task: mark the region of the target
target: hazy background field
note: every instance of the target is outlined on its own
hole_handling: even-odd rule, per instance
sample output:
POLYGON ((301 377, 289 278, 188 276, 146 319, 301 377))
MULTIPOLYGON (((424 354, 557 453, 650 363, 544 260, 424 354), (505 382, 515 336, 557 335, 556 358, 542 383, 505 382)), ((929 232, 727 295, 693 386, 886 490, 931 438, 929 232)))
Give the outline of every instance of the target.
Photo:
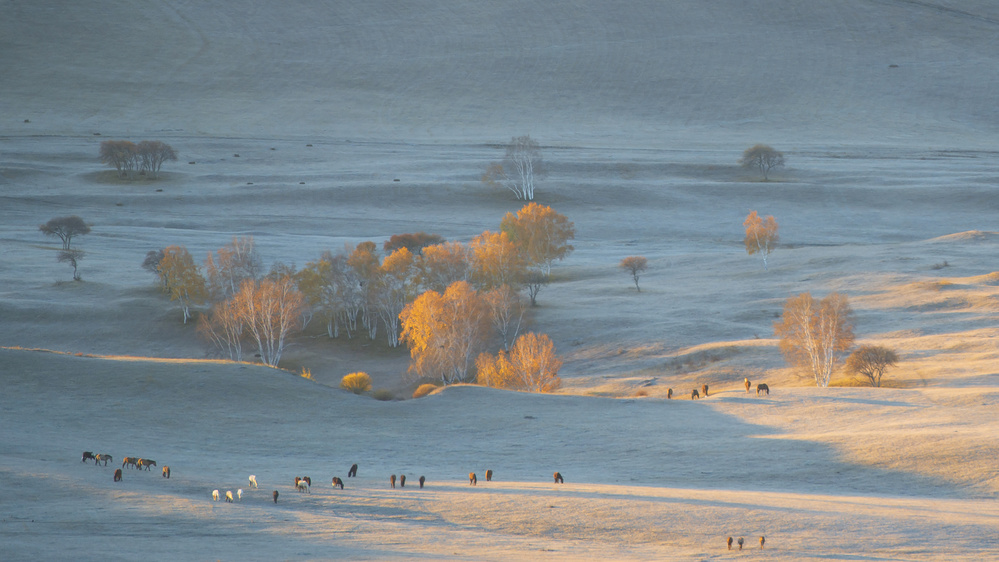
POLYGON ((992 2, 631 2, 622 7, 593 2, 424 3, 352 2, 21 2, 0 2, 0 345, 67 352, 0 351, 0 525, 5 559, 128 558, 147 550, 172 559, 439 559, 725 559, 724 537, 746 535, 759 558, 987 560, 999 553, 996 302, 996 110, 999 10, 992 2), (376 341, 332 342, 312 332, 292 342, 282 367, 311 369, 316 382, 262 367, 195 362, 107 361, 73 353, 201 360, 207 350, 139 264, 149 250, 182 243, 199 260, 237 236, 253 235, 267 267, 276 260, 303 265, 327 249, 422 230, 466 242, 521 206, 508 192, 489 191, 478 179, 509 138, 526 133, 541 141, 551 175, 539 185, 538 200, 575 221, 577 250, 557 266, 532 315, 532 329, 549 334, 565 359, 563 396, 534 396, 460 387, 425 399, 383 403, 331 389, 348 371, 367 370, 378 386, 408 397, 407 354, 376 341), (786 369, 770 334, 784 299, 802 291, 847 293, 857 313, 858 341, 891 346, 903 356, 886 389, 818 388, 786 369), (163 140, 180 153, 157 181, 120 182, 97 161, 98 144, 104 139, 163 140), (72 213, 93 223, 77 284, 37 225, 72 213), (751 209, 777 217, 783 245, 771 256, 769 272, 742 247, 742 221, 751 209), (127 471, 124 483, 111 482, 111 467, 82 466, 77 455, 90 449, 155 459, 174 468, 173 479, 127 471), (758 141, 784 151, 789 166, 766 183, 735 165, 742 150, 758 141), (233 506, 210 502, 211 489, 241 487, 253 472, 264 486, 233 506), (616 264, 630 254, 650 259, 640 294, 616 264), (428 490, 388 490, 390 473, 428 476, 428 490), (681 395, 705 382, 716 391, 698 403, 662 400, 670 386, 681 395), (344 492, 331 492, 328 482, 355 461, 363 468, 344 492), (746 375, 775 389, 768 399, 749 397, 740 386, 746 375), (293 493, 291 479, 309 473, 317 485, 309 498, 293 493), (564 487, 548 484, 554 469, 567 476, 564 487), (470 490, 464 477, 478 470, 480 485, 470 490), (486 487, 480 480, 489 467, 499 476, 486 487))

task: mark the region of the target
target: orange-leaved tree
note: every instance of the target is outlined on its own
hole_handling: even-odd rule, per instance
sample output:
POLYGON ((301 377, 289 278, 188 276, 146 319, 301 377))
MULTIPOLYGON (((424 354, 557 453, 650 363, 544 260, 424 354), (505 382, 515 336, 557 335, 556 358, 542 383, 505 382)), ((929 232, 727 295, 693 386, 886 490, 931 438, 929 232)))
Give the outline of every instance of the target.
POLYGON ((846 296, 833 292, 817 302, 807 291, 785 301, 782 320, 774 324, 775 335, 780 338, 779 347, 786 360, 794 367, 813 376, 818 387, 827 387, 832 373, 841 360, 841 355, 852 346, 854 340, 853 325, 853 313, 846 296))
POLYGON ((480 352, 489 334, 489 311, 483 299, 467 282, 459 281, 452 284, 442 293, 427 291, 405 306, 400 315, 402 327, 401 340, 409 347, 411 358, 409 371, 420 377, 438 378, 446 385, 466 381, 475 356, 480 352))
POLYGON ((484 385, 533 392, 552 392, 561 387, 561 380, 558 373, 562 365, 561 359, 556 355, 554 344, 547 335, 530 332, 519 337, 507 353, 501 350, 494 356, 488 353, 481 353, 476 361, 476 365, 479 382, 484 385))
POLYGON ((563 260, 575 248, 568 242, 574 238, 574 224, 565 217, 549 207, 532 202, 520 209, 517 214, 507 213, 501 221, 501 231, 507 233, 510 239, 517 247, 529 265, 539 267, 546 276, 550 275, 551 267, 554 262, 563 260))
POLYGON ((473 276, 478 286, 485 289, 489 289, 506 285, 515 285, 524 277, 526 269, 523 257, 506 232, 495 232, 485 231, 471 241, 470 247, 474 271, 473 276))
POLYGON ((753 209, 744 221, 745 233, 744 243, 748 254, 752 255, 758 252, 762 257, 765 271, 768 267, 768 257, 779 241, 778 224, 772 215, 762 218, 753 209))

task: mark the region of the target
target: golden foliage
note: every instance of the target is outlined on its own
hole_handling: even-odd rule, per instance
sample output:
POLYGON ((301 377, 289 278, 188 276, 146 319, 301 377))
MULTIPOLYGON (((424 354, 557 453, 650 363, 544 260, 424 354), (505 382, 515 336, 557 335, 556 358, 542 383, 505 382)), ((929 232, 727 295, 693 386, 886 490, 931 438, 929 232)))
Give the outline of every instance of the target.
POLYGON ((780 338, 779 347, 786 360, 796 368, 814 376, 817 386, 826 387, 832 374, 840 360, 840 354, 851 347, 854 340, 852 310, 845 295, 831 293, 817 303, 810 293, 805 292, 786 301, 781 321, 774 324, 775 335, 780 338))
POLYGON ((367 373, 361 372, 357 372, 346 375, 341 379, 340 388, 358 394, 370 391, 372 387, 372 382, 370 377, 367 373))
POLYGON ((501 231, 507 233, 526 261, 533 266, 539 266, 547 276, 550 272, 552 263, 563 259, 575 249, 568 241, 574 239, 574 224, 565 217, 549 207, 532 202, 520 209, 517 214, 507 213, 501 221, 501 231))
POLYGON ((531 332, 518 337, 508 353, 500 350, 495 357, 487 353, 480 354, 476 361, 479 383, 489 386, 542 393, 553 392, 561 387, 561 380, 558 374, 563 362, 555 354, 555 346, 548 336, 531 332))
POLYGON ((429 394, 439 388, 438 386, 433 384, 427 383, 428 384, 423 384, 416 388, 412 396, 414 399, 423 397, 429 394))
POLYGON ((508 285, 514 285, 523 277, 526 270, 526 263, 523 257, 506 232, 495 232, 485 231, 472 240, 470 246, 474 270, 474 277, 479 286, 486 289, 508 285))

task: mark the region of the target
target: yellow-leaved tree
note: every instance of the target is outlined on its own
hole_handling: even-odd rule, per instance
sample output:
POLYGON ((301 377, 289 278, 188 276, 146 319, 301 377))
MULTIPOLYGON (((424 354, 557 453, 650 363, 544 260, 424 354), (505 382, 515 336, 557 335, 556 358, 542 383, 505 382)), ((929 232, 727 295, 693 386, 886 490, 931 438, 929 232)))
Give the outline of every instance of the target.
POLYGON ((157 270, 160 277, 163 290, 169 294, 171 300, 179 301, 183 310, 183 320, 185 324, 191 316, 190 309, 191 305, 202 304, 207 300, 208 295, 206 282, 192 256, 184 246, 171 245, 163 250, 163 256, 158 265, 157 270))
POLYGON ((561 359, 556 355, 554 344, 547 335, 530 332, 517 338, 509 352, 499 351, 496 356, 486 353, 480 354, 476 361, 479 382, 487 386, 542 393, 553 392, 561 387, 561 380, 558 373, 562 365, 561 359))
POLYGON ((549 207, 532 202, 520 209, 517 214, 507 213, 501 221, 501 231, 507 234, 529 265, 538 267, 546 276, 550 275, 551 267, 554 262, 563 260, 575 248, 568 242, 574 238, 574 224, 565 217, 549 207))

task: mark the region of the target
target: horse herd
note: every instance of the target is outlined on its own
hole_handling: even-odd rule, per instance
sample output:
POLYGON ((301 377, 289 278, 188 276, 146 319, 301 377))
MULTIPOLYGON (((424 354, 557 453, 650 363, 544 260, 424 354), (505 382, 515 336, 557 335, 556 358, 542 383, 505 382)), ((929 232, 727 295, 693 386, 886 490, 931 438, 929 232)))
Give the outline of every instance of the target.
MULTIPOLYGON (((703 384, 701 388, 700 392, 696 388, 691 391, 691 400, 699 399, 702 396, 707 397, 709 394, 709 384, 703 384)), ((764 394, 769 396, 769 386, 765 383, 757 383, 756 395, 764 394)), ((752 385, 749 379, 745 377, 744 384, 747 393, 750 392, 752 385)), ((673 395, 673 388, 667 388, 667 399, 672 399, 673 395)))
MULTIPOLYGON (((146 471, 150 471, 151 467, 158 466, 155 460, 136 457, 124 457, 121 468, 115 470, 113 478, 115 482, 122 481, 123 473, 122 469, 129 467, 139 470, 145 469, 146 471)), ((102 453, 94 453, 90 451, 83 451, 81 462, 86 462, 93 459, 95 466, 103 462, 103 466, 107 466, 107 462, 113 462, 113 458, 110 454, 102 453)), ((170 466, 162 466, 162 476, 166 478, 170 478, 170 466)))

